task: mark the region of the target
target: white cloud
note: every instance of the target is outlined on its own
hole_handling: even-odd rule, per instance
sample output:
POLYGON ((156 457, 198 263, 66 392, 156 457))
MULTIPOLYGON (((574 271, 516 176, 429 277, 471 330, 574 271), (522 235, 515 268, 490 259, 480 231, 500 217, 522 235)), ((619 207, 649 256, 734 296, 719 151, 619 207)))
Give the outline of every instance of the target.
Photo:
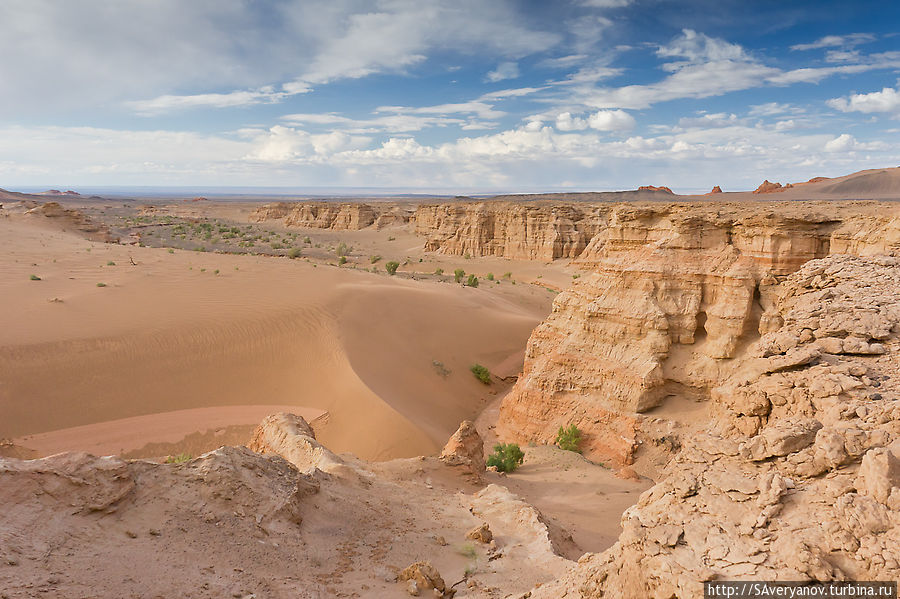
POLYGON ((818 49, 830 47, 852 47, 864 43, 874 41, 877 37, 868 33, 856 33, 843 36, 835 35, 831 35, 823 37, 814 42, 805 44, 799 44, 791 46, 791 50, 805 50, 818 49))
POLYGON ((895 113, 900 115, 900 90, 885 87, 882 91, 863 94, 854 94, 846 98, 837 98, 831 99, 826 102, 829 106, 843 112, 880 113, 895 113))
POLYGON ((588 118, 588 124, 592 129, 604 131, 623 131, 632 129, 635 125, 635 119, 629 114, 622 110, 602 110, 595 113, 588 118))
POLYGON ((705 114, 695 117, 682 117, 678 122, 678 126, 682 128, 709 128, 730 127, 738 124, 738 119, 736 114, 720 113, 714 113, 712 114, 705 114))
POLYGON ((514 79, 520 76, 518 64, 514 62, 503 62, 498 65, 496 69, 487 73, 486 80, 490 82, 496 82, 509 79, 514 79))
POLYGON ((844 152, 853 149, 857 144, 857 143, 854 137, 848 134, 841 134, 841 135, 827 142, 824 146, 825 151, 830 152, 844 152))
POLYGON ((587 122, 585 119, 577 118, 573 118, 570 112, 563 112, 558 115, 556 119, 556 128, 561 131, 567 131, 582 130, 587 128, 587 122))
POLYGON ((603 8, 618 8, 627 6, 633 3, 635 0, 582 0, 581 5, 586 7, 603 8))
POLYGON ((202 107, 221 108, 276 103, 282 100, 287 94, 274 91, 270 88, 254 91, 237 91, 224 94, 216 93, 189 95, 165 95, 149 100, 127 102, 126 105, 142 116, 151 116, 169 112, 179 109, 202 107))
POLYGON ((747 56, 740 45, 730 43, 718 38, 713 38, 690 29, 684 29, 681 36, 676 38, 669 44, 658 48, 657 55, 666 58, 683 58, 693 63, 729 60, 746 60, 747 56))
POLYGON ((394 106, 381 106, 376 109, 376 113, 389 112, 401 114, 427 114, 438 115, 461 114, 473 114, 484 119, 488 119, 499 118, 505 116, 506 112, 495 110, 492 104, 476 100, 474 101, 455 103, 449 103, 440 105, 416 107, 394 106))

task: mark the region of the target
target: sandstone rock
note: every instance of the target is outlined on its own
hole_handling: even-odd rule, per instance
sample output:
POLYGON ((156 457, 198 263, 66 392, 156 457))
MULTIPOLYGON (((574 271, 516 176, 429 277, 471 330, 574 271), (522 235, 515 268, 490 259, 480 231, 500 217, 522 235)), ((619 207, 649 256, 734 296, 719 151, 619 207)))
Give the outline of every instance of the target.
POLYGON ((863 457, 855 483, 860 494, 870 496, 881 503, 886 504, 893 490, 900 488, 900 459, 887 448, 876 448, 868 451, 863 457))
POLYGON ((435 589, 443 594, 447 591, 444 580, 436 569, 427 561, 417 561, 400 572, 398 579, 400 582, 409 581, 408 588, 410 594, 417 595, 419 591, 435 589))
POLYGON ((723 193, 721 187, 717 185, 712 188, 711 191, 704 195, 714 195, 723 193))
POLYGON ((485 471, 484 451, 483 442, 472 421, 464 420, 442 450, 440 458, 443 462, 451 466, 464 466, 474 473, 480 473, 485 471))
POLYGON ((778 456, 784 456, 798 451, 812 444, 815 440, 817 431, 822 428, 822 424, 813 418, 799 421, 778 422, 750 440, 741 451, 751 461, 759 461, 778 456))
POLYGON ((483 523, 468 531, 465 536, 468 539, 477 541, 485 544, 490 543, 493 539, 493 535, 489 527, 486 523, 483 523))
POLYGON ((658 186, 647 185, 649 186, 640 186, 637 191, 647 191, 662 192, 670 194, 674 193, 670 188, 665 186, 661 186, 657 187, 658 186))
POLYGON ((758 194, 771 193, 783 191, 788 188, 783 186, 779 183, 773 183, 765 180, 758 188, 753 191, 754 194, 758 194))
POLYGON ((343 464, 343 460, 316 441, 314 433, 306 421, 298 415, 283 412, 267 416, 254 431, 248 447, 258 453, 279 455, 291 463, 303 473, 312 473, 317 469, 327 472, 335 470, 343 464))
POLYGON ((261 206, 251 215, 251 219, 257 222, 269 220, 283 220, 285 226, 337 230, 361 230, 374 225, 378 228, 409 222, 410 215, 400 207, 384 205, 371 205, 363 203, 301 202, 297 203, 279 202, 261 206))

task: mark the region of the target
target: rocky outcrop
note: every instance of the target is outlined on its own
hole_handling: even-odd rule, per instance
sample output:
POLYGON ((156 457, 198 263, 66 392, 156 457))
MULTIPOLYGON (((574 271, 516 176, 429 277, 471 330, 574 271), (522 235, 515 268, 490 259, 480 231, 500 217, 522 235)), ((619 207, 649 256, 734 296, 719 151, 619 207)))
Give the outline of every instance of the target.
POLYGON ((416 233, 425 237, 425 250, 451 255, 496 256, 518 259, 551 261, 558 258, 576 258, 586 248, 589 242, 604 226, 607 207, 594 205, 556 205, 497 202, 453 203, 420 206, 415 213, 416 233))
POLYGON ((670 188, 665 186, 661 186, 657 187, 658 186, 647 185, 649 186, 640 186, 637 191, 644 191, 661 192, 669 194, 675 194, 670 188))
POLYGON ((867 225, 875 233, 862 240, 851 233, 860 224, 849 215, 846 221, 809 211, 727 208, 713 212, 686 204, 653 208, 617 206, 609 216, 606 229, 593 239, 576 262, 594 272, 583 276, 556 298, 551 315, 531 333, 522 377, 502 403, 498 431, 502 439, 551 442, 559 427, 575 424, 585 433, 582 447, 589 456, 617 465, 628 464, 638 443, 639 414, 660 405, 670 395, 702 400, 734 369, 736 359, 756 338, 781 324, 771 310, 780 280, 808 261, 828 255, 834 245, 866 253, 897 246, 898 224, 889 213, 867 225))
POLYGON ((895 293, 900 283, 900 259, 835 256, 808 263, 786 281, 772 305, 770 322, 780 322, 753 344, 738 370, 712 394, 711 423, 682 438, 682 445, 662 479, 622 516, 623 534, 605 554, 585 556, 571 573, 554 583, 535 589, 530 597, 635 598, 702 597, 704 580, 896 580, 900 574, 900 449, 900 364, 900 300, 895 293), (857 351, 878 344, 879 351, 857 351), (797 362, 791 355, 813 356, 797 362))
POLYGON ((339 230, 359 230, 371 227, 380 228, 404 224, 410 220, 410 214, 400 205, 371 205, 363 203, 301 202, 297 203, 280 202, 262 205, 252 213, 251 220, 258 222, 281 219, 286 227, 313 228, 339 230))
POLYGON ((441 461, 450 466, 462 466, 472 473, 477 474, 484 472, 485 468, 483 441, 476 429, 475 424, 469 420, 465 420, 460 425, 457 431, 452 435, 443 449, 440 456, 441 461))
POLYGON ((113 243, 118 242, 118 238, 113 236, 108 227, 104 224, 96 222, 76 209, 65 208, 57 202, 47 202, 28 210, 27 214, 39 215, 52 220, 62 231, 72 230, 89 240, 107 243, 113 243))
POLYGON ((291 413, 282 412, 268 416, 255 428, 248 449, 261 454, 273 454, 284 458, 302 472, 312 474, 316 469, 328 472, 342 465, 343 460, 316 441, 313 430, 302 417, 291 413))
POLYGON ((720 186, 716 185, 711 190, 711 191, 704 195, 714 195, 723 193, 723 192, 720 186))
POLYGON ((774 183, 766 180, 753 191, 754 194, 763 194, 781 192, 793 187, 793 185, 789 183, 783 186, 781 183, 776 182, 774 183))

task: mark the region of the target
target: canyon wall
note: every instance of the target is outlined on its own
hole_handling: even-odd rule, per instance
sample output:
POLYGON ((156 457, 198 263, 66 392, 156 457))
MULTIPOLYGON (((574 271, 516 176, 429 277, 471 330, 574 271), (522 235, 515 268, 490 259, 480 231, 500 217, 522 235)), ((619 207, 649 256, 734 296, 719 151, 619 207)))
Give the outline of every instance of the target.
POLYGON ((772 210, 770 206, 706 206, 697 204, 642 207, 617 205, 607 216, 607 226, 593 238, 574 262, 589 271, 556 299, 551 314, 533 333, 528 343, 523 375, 501 405, 498 433, 506 440, 552 442, 559 427, 575 424, 584 432, 583 451, 594 459, 620 466, 630 463, 640 442, 641 414, 665 403, 669 397, 708 401, 712 389, 729 375, 752 343, 781 324, 773 308, 780 282, 806 262, 840 251, 868 255, 898 248, 898 220, 891 214, 863 215, 848 206, 845 212, 813 210, 806 206, 772 210))
POLYGON ((704 580, 790 580, 794 581, 897 580, 900 575, 900 419, 900 298, 900 259, 888 257, 831 256, 805 265, 782 284, 770 310, 771 329, 750 347, 738 369, 711 393, 710 422, 678 440, 681 447, 658 482, 622 515, 623 531, 617 543, 603 554, 588 554, 562 579, 533 590, 532 599, 564 597, 642 599, 703 596, 704 580))
POLYGON ((371 227, 380 228, 408 223, 410 219, 410 212, 400 205, 390 204, 343 203, 323 202, 301 202, 297 203, 280 202, 262 205, 251 214, 251 220, 258 222, 273 220, 280 220, 288 227, 315 228, 337 230, 359 230, 371 227))
POLYGON ((527 204, 507 202, 483 202, 479 203, 451 203, 418 206, 415 216, 416 233, 426 238, 424 250, 453 255, 496 256, 518 259, 550 261, 559 258, 574 258, 580 255, 594 236, 603 229, 608 208, 602 205, 588 204, 527 204))

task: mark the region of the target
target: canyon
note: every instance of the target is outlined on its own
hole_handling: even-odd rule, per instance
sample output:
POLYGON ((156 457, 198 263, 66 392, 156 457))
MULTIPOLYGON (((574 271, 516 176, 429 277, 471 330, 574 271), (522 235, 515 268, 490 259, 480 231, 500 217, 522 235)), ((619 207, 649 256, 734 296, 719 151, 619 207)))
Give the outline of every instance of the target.
MULTIPOLYGON (((703 596, 703 582, 718 580, 897 580, 900 567, 900 321, 900 207, 895 200, 899 169, 884 169, 779 187, 778 194, 728 193, 689 197, 649 188, 650 199, 533 196, 529 200, 457 198, 443 201, 278 202, 241 208, 245 221, 302 231, 330 243, 376 244, 350 256, 351 266, 369 267, 365 253, 407 252, 397 274, 404 283, 370 283, 402 312, 411 297, 443 298, 423 285, 453 285, 453 278, 435 272, 459 264, 483 283, 434 313, 457 310, 511 312, 527 293, 553 293, 549 313, 534 327, 535 310, 518 312, 505 331, 533 327, 521 355, 502 342, 489 355, 496 395, 479 404, 474 389, 454 382, 453 393, 471 393, 465 410, 452 410, 417 430, 427 410, 415 393, 403 397, 404 430, 426 431, 415 451, 449 438, 443 451, 424 456, 381 455, 371 462, 327 446, 337 436, 327 418, 310 423, 289 412, 268 416, 241 447, 223 447, 181 464, 67 453, 30 461, 0 457, 0 497, 16 509, 4 517, 0 580, 19 597, 36 588, 76 597, 90 582, 71 573, 82 567, 98 568, 109 581, 122 576, 116 552, 137 555, 159 545, 175 559, 195 543, 237 543, 234 555, 154 585, 155 594, 195 587, 199 596, 402 596, 683 598, 703 596), (483 468, 494 441, 520 443, 527 454, 522 472, 505 475, 483 468), (589 513, 563 526, 565 512, 614 488, 627 489, 623 509, 589 513), (576 527, 622 516, 608 543, 586 552, 576 527), (578 479, 533 478, 570 469, 585 477, 587 493, 561 506, 535 490, 556 483, 556 497, 576 492, 578 479), (581 432, 581 457, 553 446, 559 428, 575 424, 581 432), (32 539, 26 531, 55 512, 52 523, 32 539), (523 274, 508 282, 493 275, 506 265, 523 274), (244 571, 241 561, 263 564, 257 572, 244 571), (52 551, 70 542, 71 553, 52 551)), ((364 358, 349 351, 349 371, 387 400, 408 392, 386 382, 404 373, 395 361, 364 358)), ((376 353, 416 360, 388 342, 353 340, 371 319, 374 304, 365 304, 337 337, 376 353)), ((343 284, 342 311, 364 287, 343 284)), ((409 377, 411 390, 429 383, 421 373, 409 377)), ((311 253, 316 267, 342 268, 311 253)), ((310 281, 325 281, 305 265, 300 272, 310 281)), ((122 592, 139 592, 126 578, 122 592)), ((452 370, 466 370, 457 357, 452 370)))

